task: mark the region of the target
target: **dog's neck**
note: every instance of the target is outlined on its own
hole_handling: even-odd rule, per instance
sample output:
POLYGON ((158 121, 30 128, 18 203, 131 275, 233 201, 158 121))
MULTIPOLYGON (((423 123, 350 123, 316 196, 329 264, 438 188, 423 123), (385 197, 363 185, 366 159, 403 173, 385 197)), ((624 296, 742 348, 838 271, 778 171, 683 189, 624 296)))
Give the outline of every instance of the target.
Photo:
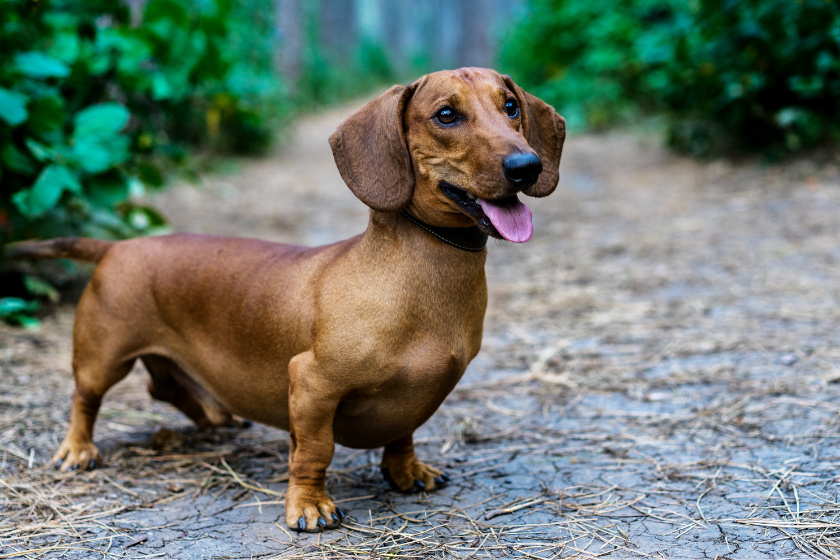
POLYGON ((456 248, 442 241, 419 227, 399 212, 389 213, 373 211, 367 229, 352 252, 351 259, 358 258, 365 276, 364 282, 390 305, 391 318, 409 322, 416 321, 418 317, 426 317, 427 321, 414 326, 418 328, 441 327, 434 321, 440 321, 452 325, 459 324, 477 336, 480 344, 480 333, 487 302, 487 291, 485 269, 487 250, 467 251, 456 248))
POLYGON ((383 255, 395 251, 422 261, 435 262, 449 262, 465 267, 464 272, 471 273, 477 268, 483 269, 486 258, 486 236, 480 232, 452 232, 455 228, 436 228, 402 212, 391 213, 372 211, 368 227, 363 237, 362 243, 374 258, 378 254, 383 255), (462 247, 455 246, 449 239, 441 239, 442 236, 450 236, 453 241, 462 247))

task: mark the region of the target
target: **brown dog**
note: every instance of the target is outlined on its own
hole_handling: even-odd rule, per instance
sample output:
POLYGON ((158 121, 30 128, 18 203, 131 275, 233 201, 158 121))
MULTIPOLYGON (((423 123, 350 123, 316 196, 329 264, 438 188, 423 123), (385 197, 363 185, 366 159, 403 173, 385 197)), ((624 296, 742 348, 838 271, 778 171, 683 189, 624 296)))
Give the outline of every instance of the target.
POLYGON ((326 494, 324 480, 337 443, 354 448, 384 447, 381 465, 385 478, 401 491, 436 489, 448 480, 440 471, 417 460, 411 434, 434 413, 480 348, 487 293, 484 270, 487 234, 520 243, 531 237, 531 211, 517 199, 517 192, 541 198, 555 190, 566 123, 552 108, 492 70, 469 68, 428 74, 409 86, 394 86, 343 122, 329 140, 341 175, 359 199, 373 209, 367 230, 361 235, 326 247, 306 248, 246 239, 183 234, 130 240, 117 243, 88 239, 60 239, 17 246, 12 255, 31 258, 71 258, 100 263, 79 303, 74 330, 73 368, 76 384, 68 432, 53 460, 59 469, 93 468, 100 458, 91 436, 102 396, 141 359, 149 372, 151 396, 174 404, 201 427, 228 425, 243 416, 291 432, 290 478, 286 500, 286 521, 291 528, 312 531, 338 526, 343 515, 326 494))

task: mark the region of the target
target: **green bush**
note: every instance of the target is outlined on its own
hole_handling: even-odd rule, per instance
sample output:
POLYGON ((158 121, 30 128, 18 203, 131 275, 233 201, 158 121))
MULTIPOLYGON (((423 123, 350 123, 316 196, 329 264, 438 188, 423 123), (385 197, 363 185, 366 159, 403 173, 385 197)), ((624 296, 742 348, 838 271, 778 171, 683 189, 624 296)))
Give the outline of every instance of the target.
POLYGON ((701 153, 719 144, 719 131, 743 149, 779 152, 811 148, 827 141, 840 140, 840 8, 830 0, 751 0, 747 1, 701 0, 693 16, 693 22, 674 46, 672 57, 653 93, 674 117, 670 139, 679 147, 701 153))
POLYGON ((319 32, 317 19, 311 16, 306 21, 304 47, 301 74, 296 83, 295 104, 300 110, 308 110, 363 96, 393 81, 396 77, 383 46, 376 42, 362 38, 351 53, 344 53, 340 56, 330 52, 318 41, 319 32))
POLYGON ((14 240, 71 234, 116 238, 150 233, 164 225, 159 213, 132 201, 146 189, 161 186, 167 172, 183 165, 190 147, 250 152, 262 150, 270 139, 264 100, 278 91, 276 81, 240 64, 225 46, 230 32, 230 3, 224 0, 188 3, 171 0, 149 0, 140 26, 129 25, 129 11, 123 3, 107 0, 6 0, 0 4, 0 166, 0 245, 14 240))
POLYGON ((526 13, 505 42, 501 65, 516 78, 567 113, 572 125, 596 127, 610 125, 639 110, 664 112, 668 117, 670 142, 677 147, 699 155, 730 147, 776 154, 808 148, 840 139, 840 11, 832 0, 698 0, 689 3, 669 0, 633 0, 574 2, 567 0, 530 0, 526 13))
POLYGON ((650 70, 668 62, 676 34, 691 23, 684 3, 674 0, 592 0, 585 2, 566 0, 531 0, 521 20, 515 25, 503 44, 500 63, 502 70, 510 74, 522 86, 557 107, 566 117, 570 126, 581 128, 601 128, 614 124, 637 109, 639 103, 649 104, 650 70))
MULTIPOLYGON (((267 4, 266 0, 247 0, 233 6, 229 0, 148 0, 140 24, 131 26, 128 6, 116 0, 3 0, 0 4, 0 246, 13 241, 69 235, 122 238, 164 231, 165 221, 156 210, 138 203, 147 189, 160 187, 171 172, 191 172, 188 156, 192 150, 261 153, 272 140, 271 130, 287 108, 280 100, 281 89, 270 64, 272 27, 255 25, 250 13, 242 13, 248 4, 267 4)), ((0 267, 1 296, 21 296, 0 299, 0 318, 22 325, 38 306, 20 297, 44 297, 21 272, 8 263, 0 267)))

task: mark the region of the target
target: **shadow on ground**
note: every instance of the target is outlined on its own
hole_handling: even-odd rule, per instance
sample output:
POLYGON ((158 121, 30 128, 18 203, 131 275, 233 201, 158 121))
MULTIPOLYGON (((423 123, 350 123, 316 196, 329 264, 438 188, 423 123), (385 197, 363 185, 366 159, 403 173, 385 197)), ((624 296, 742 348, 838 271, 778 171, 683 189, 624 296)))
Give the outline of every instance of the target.
MULTIPOLYGON (((69 367, 72 308, 63 308, 36 333, 2 328, 0 362, 0 557, 135 558, 592 558, 837 558, 840 553, 838 486, 840 402, 840 176, 836 165, 803 160, 783 166, 693 162, 668 154, 651 138, 620 133, 569 138, 556 195, 532 202, 536 233, 527 245, 490 244, 488 274, 491 297, 483 349, 456 390, 419 434, 418 453, 428 462, 445 467, 453 482, 440 492, 407 496, 390 492, 378 473, 378 453, 338 448, 327 487, 349 517, 344 529, 319 535, 291 535, 283 526, 288 440, 286 433, 264 427, 197 434, 173 408, 149 400, 142 371, 136 371, 108 395, 96 433, 109 465, 91 473, 59 474, 44 466, 66 427, 72 383, 69 367)), ((325 139, 350 108, 302 120, 296 141, 268 161, 241 162, 239 174, 207 178, 203 187, 175 187, 156 200, 177 229, 313 244, 333 241, 363 231, 368 213, 339 180, 325 139)))

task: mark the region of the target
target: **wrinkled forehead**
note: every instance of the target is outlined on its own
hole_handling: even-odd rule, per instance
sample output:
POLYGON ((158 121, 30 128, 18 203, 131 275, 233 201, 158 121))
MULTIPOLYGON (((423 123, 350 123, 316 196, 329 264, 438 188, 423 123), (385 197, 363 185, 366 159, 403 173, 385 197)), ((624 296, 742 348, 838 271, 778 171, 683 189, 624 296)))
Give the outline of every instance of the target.
POLYGON ((417 87, 411 101, 412 105, 423 107, 430 105, 449 104, 456 107, 464 103, 472 101, 490 101, 496 103, 512 94, 500 75, 494 71, 477 68, 461 68, 463 69, 441 71, 424 76, 417 87))

